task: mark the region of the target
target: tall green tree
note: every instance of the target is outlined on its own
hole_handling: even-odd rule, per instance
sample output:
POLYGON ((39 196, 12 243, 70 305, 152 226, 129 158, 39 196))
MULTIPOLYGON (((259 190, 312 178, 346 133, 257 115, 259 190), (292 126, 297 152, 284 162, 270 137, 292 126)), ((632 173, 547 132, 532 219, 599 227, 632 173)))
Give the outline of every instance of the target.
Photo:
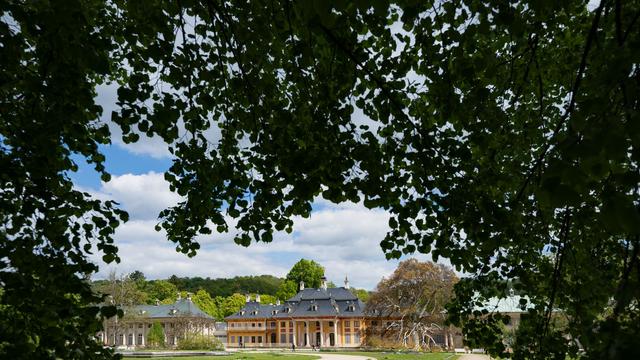
POLYGON ((146 277, 143 272, 139 271, 140 270, 136 270, 134 271, 128 275, 129 278, 135 282, 138 283, 138 282, 143 283, 146 281, 146 277))
POLYGON ((221 313, 222 318, 233 314, 239 311, 246 303, 246 299, 244 295, 240 294, 234 294, 230 296, 223 299, 220 307, 221 313))
POLYGON ((529 358, 561 358, 577 351, 577 338, 590 358, 619 358, 634 351, 640 327, 640 274, 639 151, 640 6, 637 1, 602 0, 589 7, 586 0, 504 2, 500 0, 331 2, 321 1, 255 1, 247 4, 213 1, 150 2, 73 0, 65 1, 0 3, 0 121, 0 282, 3 287, 0 339, 16 339, 0 349, 5 358, 72 358, 109 356, 88 337, 99 325, 99 301, 83 278, 98 269, 86 256, 98 250, 107 263, 119 260, 111 237, 116 227, 128 217, 111 202, 97 200, 74 188, 68 174, 78 169, 76 161, 87 161, 108 181, 99 145, 110 143, 109 126, 98 121, 102 109, 94 103, 96 86, 112 80, 118 87, 118 108, 110 118, 122 129, 124 142, 136 142, 141 135, 158 135, 169 144, 175 161, 164 177, 184 201, 160 214, 160 226, 180 251, 193 257, 200 247, 196 237, 233 229, 235 242, 245 246, 254 241, 271 242, 275 231, 293 231, 293 218, 311 216, 312 202, 319 197, 335 203, 351 201, 390 212, 389 232, 380 244, 389 259, 418 251, 449 259, 456 268, 473 275, 458 283, 456 300, 448 310, 452 320, 494 354, 502 353, 500 342, 484 335, 496 329, 494 316, 473 317, 474 305, 494 296, 506 296, 506 279, 517 279, 517 291, 527 294, 535 309, 528 314, 535 330, 518 335, 529 339, 515 352, 529 358), (555 308, 563 309, 569 320, 564 330, 549 326, 555 308))
POLYGON ((155 303, 156 300, 163 301, 166 299, 175 299, 178 291, 177 287, 173 284, 168 281, 164 280, 154 280, 146 283, 144 287, 145 291, 148 295, 147 298, 149 303, 155 303))
POLYGON ((298 286, 299 286, 295 281, 289 280, 285 280, 281 285, 278 290, 276 294, 277 298, 284 301, 296 295, 298 291, 298 286))
POLYGON ((209 293, 201 289, 192 296, 193 303, 197 305, 200 309, 209 315, 217 319, 221 318, 219 309, 215 302, 211 297, 209 293))
POLYGON ((324 275, 324 268, 319 264, 312 260, 302 259, 295 263, 286 275, 286 279, 293 282, 297 286, 299 286, 300 282, 304 282, 305 287, 314 288, 320 287, 321 283, 321 279, 324 275))
POLYGON ((148 347, 155 348, 163 348, 165 344, 165 337, 164 330, 160 323, 156 321, 152 325, 147 335, 146 343, 148 347))

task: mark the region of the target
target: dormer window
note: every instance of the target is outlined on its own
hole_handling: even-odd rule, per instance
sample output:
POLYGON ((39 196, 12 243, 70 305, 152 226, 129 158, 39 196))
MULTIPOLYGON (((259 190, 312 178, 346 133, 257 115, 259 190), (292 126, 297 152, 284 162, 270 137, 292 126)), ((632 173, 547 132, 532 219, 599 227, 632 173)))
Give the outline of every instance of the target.
POLYGON ((276 315, 278 312, 278 310, 273 310, 272 313, 272 315, 276 315))
POLYGON ((245 315, 246 312, 243 310, 242 310, 238 313, 241 315, 245 315))
POLYGON ((291 309, 289 307, 285 307, 283 311, 286 313, 289 313, 291 309))
POLYGON ((309 310, 312 311, 317 311, 317 305, 313 304, 315 305, 311 305, 309 310))
POLYGON ((173 315, 177 313, 177 309, 171 309, 170 312, 171 315, 173 315))
POLYGON ((347 311, 350 312, 354 312, 355 310, 355 309, 354 305, 348 305, 347 307, 347 311))
POLYGON ((251 314, 253 315, 257 315, 258 313, 257 309, 256 311, 255 309, 254 312, 253 310, 251 314))

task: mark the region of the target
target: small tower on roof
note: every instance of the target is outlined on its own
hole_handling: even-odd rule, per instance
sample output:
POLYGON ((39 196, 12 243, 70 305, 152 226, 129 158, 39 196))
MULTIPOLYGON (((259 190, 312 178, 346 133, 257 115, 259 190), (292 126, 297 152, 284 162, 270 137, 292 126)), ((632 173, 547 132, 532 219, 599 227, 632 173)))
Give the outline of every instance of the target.
POLYGON ((347 276, 345 274, 344 285, 345 289, 350 289, 349 281, 347 276))

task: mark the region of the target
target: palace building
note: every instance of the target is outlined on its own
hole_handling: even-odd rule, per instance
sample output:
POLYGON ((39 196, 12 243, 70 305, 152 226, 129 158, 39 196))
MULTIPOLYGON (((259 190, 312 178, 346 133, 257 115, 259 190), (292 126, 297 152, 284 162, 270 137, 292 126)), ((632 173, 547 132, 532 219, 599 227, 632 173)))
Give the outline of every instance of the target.
POLYGON ((265 305, 260 303, 259 294, 253 302, 248 295, 246 305, 238 312, 225 318, 227 325, 227 347, 292 347, 292 343, 297 347, 359 347, 363 342, 367 327, 378 326, 380 319, 367 317, 364 312, 364 303, 351 293, 347 278, 344 287, 334 288, 327 288, 326 278, 322 278, 321 288, 304 288, 304 283, 300 282, 300 292, 283 303, 265 305))
POLYGON ((153 324, 157 322, 161 325, 164 334, 166 347, 176 347, 185 334, 192 333, 209 336, 214 336, 222 341, 226 340, 224 331, 219 331, 224 328, 224 323, 216 323, 214 318, 205 313, 192 302, 189 294, 186 299, 179 296, 174 304, 161 304, 157 301, 155 305, 137 305, 123 308, 124 316, 111 318, 104 321, 103 330, 97 334, 97 338, 105 345, 130 349, 147 347, 147 336, 153 324))

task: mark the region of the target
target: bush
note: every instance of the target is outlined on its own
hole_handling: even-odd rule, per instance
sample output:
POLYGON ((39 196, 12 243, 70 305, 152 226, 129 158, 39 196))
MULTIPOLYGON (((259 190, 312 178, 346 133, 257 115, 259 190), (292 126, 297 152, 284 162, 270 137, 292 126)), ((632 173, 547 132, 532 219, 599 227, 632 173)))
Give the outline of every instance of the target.
POLYGON ((180 340, 178 342, 177 348, 180 350, 224 350, 224 346, 221 341, 216 338, 212 336, 208 336, 196 334, 189 334, 180 340))
POLYGON ((159 322, 154 322, 147 336, 147 347, 154 348, 163 348, 165 344, 164 339, 164 330, 159 322))

